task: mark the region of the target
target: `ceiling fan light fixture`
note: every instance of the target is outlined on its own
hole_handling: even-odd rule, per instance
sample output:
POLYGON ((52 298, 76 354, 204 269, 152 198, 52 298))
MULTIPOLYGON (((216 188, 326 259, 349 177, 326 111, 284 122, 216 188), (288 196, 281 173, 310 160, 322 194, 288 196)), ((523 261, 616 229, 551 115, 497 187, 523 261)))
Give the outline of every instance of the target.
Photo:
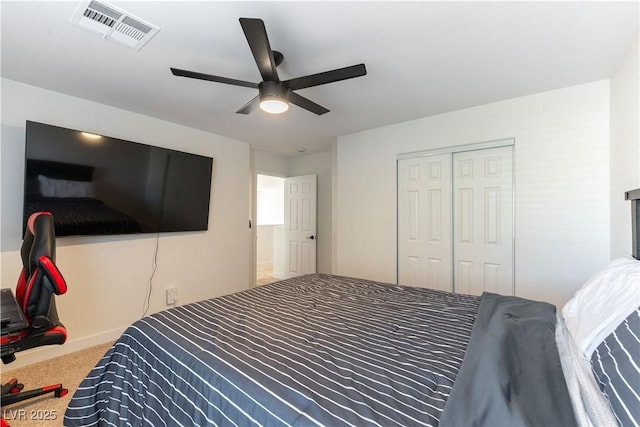
POLYGON ((273 114, 279 114, 289 110, 289 89, 282 82, 264 81, 259 84, 260 108, 264 111, 273 114))
POLYGON ((260 108, 264 111, 273 114, 279 114, 284 112, 289 109, 289 105, 286 101, 276 97, 271 97, 273 98, 261 99, 260 104, 260 108))

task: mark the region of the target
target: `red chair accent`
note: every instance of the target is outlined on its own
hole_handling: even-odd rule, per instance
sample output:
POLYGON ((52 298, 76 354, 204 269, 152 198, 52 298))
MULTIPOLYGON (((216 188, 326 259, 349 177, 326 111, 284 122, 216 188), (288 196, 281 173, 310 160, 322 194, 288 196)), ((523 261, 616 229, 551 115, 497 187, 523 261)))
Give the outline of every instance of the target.
MULTIPOLYGON (((53 216, 48 212, 36 212, 29 217, 21 250, 23 266, 15 291, 16 299, 25 317, 27 325, 23 329, 2 334, 0 345, 2 362, 6 364, 15 361, 15 353, 32 348, 46 345, 63 344, 67 337, 66 330, 58 317, 55 302, 55 296, 64 294, 67 290, 66 282, 55 264, 55 234, 53 216)), ((1 406, 7 405, 49 393, 53 393, 55 397, 63 397, 68 391, 60 384, 55 384, 28 391, 22 391, 23 386, 15 378, 2 385, 1 406)), ((2 419, 0 426, 6 426, 6 421, 2 419)))

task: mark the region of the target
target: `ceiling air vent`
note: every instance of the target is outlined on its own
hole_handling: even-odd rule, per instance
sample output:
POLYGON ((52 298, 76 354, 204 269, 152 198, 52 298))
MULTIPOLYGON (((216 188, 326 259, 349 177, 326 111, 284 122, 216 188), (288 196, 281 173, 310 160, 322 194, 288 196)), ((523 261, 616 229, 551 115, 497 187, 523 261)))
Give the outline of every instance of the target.
POLYGON ((71 22, 83 28, 100 35, 105 38, 118 42, 134 49, 138 50, 152 38, 159 30, 159 28, 115 6, 103 1, 87 0, 80 3, 71 19, 71 22))

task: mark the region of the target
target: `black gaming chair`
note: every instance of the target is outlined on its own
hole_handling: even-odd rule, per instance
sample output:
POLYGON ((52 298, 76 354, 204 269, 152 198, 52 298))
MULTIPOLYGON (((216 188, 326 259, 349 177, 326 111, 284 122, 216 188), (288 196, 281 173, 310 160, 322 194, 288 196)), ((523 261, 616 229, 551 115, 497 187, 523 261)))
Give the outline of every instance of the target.
MULTIPOLYGON (((17 283, 15 298, 24 316, 24 322, 22 329, 12 330, 5 325, 3 319, 1 342, 1 360, 6 364, 14 361, 16 352, 40 346, 65 343, 67 337, 66 330, 59 320, 55 303, 55 295, 63 295, 67 289, 66 282, 55 264, 55 236, 53 216, 48 212, 36 212, 29 217, 21 250, 23 268, 17 283)), ((2 385, 1 404, 3 406, 53 392, 56 397, 62 397, 68 392, 60 383, 28 391, 21 391, 23 386, 14 378, 2 385)))

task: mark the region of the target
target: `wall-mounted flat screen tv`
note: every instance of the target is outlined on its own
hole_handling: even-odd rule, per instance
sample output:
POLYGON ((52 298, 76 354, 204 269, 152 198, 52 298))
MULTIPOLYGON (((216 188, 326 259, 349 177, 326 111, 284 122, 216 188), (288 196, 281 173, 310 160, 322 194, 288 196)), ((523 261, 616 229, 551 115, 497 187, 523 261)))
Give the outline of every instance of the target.
POLYGON ((213 159, 208 157, 31 121, 26 122, 24 201, 24 224, 32 212, 47 211, 53 213, 56 236, 148 233, 208 230, 213 159))

